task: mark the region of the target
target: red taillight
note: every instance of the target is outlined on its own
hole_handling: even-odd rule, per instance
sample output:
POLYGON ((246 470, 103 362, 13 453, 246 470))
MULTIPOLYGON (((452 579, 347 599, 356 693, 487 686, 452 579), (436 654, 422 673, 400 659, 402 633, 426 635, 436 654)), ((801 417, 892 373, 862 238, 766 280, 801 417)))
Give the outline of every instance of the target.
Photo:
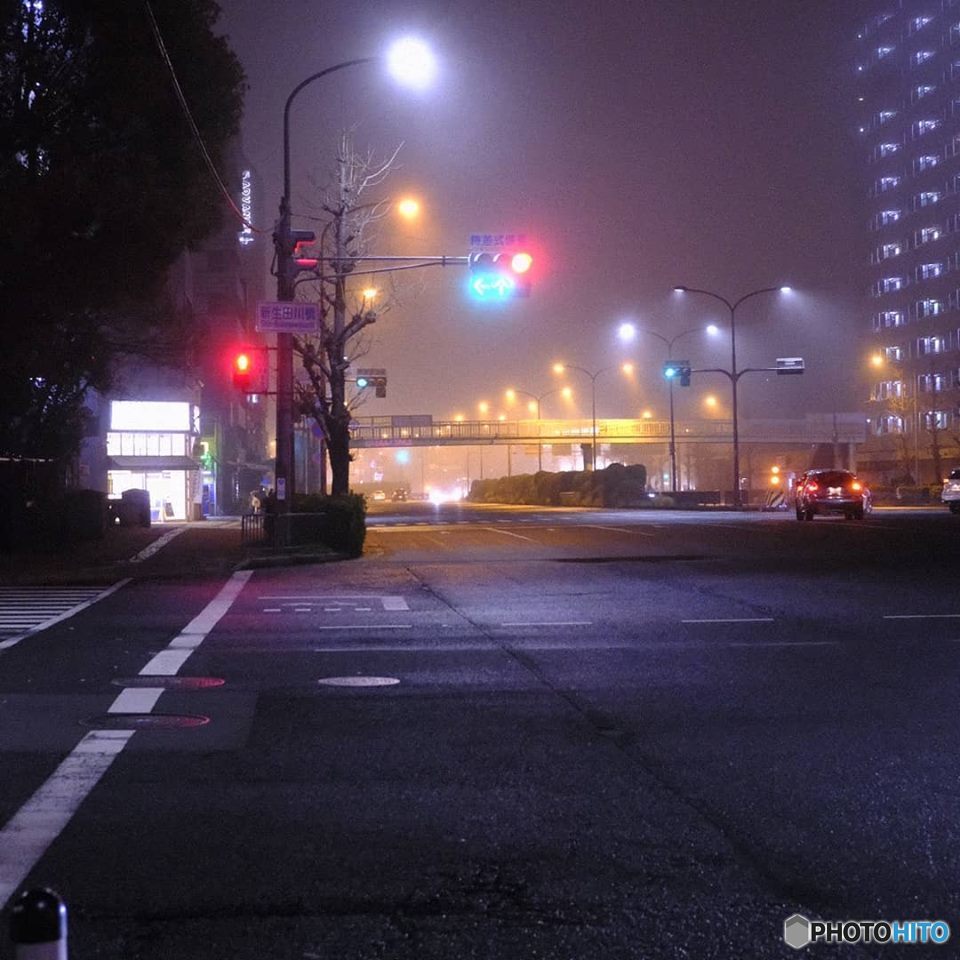
POLYGON ((851 489, 858 492, 862 490, 862 484, 858 481, 854 480, 851 485, 851 489))
POLYGON ((814 492, 819 489, 818 484, 814 481, 810 481, 806 486, 806 492, 814 492))

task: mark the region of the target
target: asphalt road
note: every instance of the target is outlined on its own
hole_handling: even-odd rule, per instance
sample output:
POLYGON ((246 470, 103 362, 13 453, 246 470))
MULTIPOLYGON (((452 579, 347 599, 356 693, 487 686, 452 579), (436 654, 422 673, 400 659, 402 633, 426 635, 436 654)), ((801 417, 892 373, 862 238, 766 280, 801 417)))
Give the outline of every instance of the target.
MULTIPOLYGON (((784 957, 783 919, 795 912, 822 919, 945 919, 960 937, 957 726, 960 646, 959 519, 941 510, 878 510, 863 522, 826 518, 800 524, 789 514, 669 513, 375 504, 364 557, 357 561, 230 572, 202 560, 199 528, 180 536, 109 593, 0 651, 0 897, 47 882, 69 901, 71 956, 90 958, 612 958, 784 957), (162 554, 178 548, 192 561, 172 573, 162 554)), ((947 947, 810 947, 829 956, 945 956, 955 950, 947 947)))

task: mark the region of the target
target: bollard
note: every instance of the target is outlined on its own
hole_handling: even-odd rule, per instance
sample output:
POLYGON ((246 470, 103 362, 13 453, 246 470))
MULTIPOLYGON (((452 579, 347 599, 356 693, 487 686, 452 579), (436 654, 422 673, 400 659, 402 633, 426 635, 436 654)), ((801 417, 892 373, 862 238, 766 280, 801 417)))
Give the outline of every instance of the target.
POLYGON ((23 892, 13 904, 11 911, 10 933, 14 948, 14 960, 68 960, 67 941, 67 910, 64 902, 57 893, 48 888, 34 888, 23 892))

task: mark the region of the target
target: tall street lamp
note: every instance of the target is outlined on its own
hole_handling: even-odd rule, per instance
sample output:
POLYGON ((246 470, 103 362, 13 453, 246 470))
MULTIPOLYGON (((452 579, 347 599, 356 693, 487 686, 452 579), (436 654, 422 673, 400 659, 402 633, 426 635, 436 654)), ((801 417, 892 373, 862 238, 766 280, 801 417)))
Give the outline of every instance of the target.
MULTIPOLYGON (((409 86, 424 87, 430 82, 434 69, 433 57, 422 42, 412 39, 396 41, 384 57, 365 57, 345 61, 312 74, 298 84, 290 93, 285 102, 283 116, 283 194, 280 201, 279 214, 274 234, 278 302, 293 302, 295 295, 295 280, 299 270, 294 258, 296 236, 291 226, 290 112, 294 99, 308 85, 335 72, 357 65, 384 61, 394 77, 409 86)), ((287 513, 295 490, 293 423, 293 333, 277 332, 276 456, 275 467, 275 484, 278 512, 287 513)))
POLYGON ((536 418, 538 426, 538 472, 542 472, 542 436, 540 435, 541 405, 542 400, 555 393, 563 393, 567 396, 568 387, 558 387, 546 391, 538 395, 520 389, 510 388, 505 392, 508 399, 513 399, 513 395, 521 394, 530 398, 535 403, 536 413, 536 418))
POLYGON ((738 371, 736 355, 736 310, 745 301, 763 294, 780 292, 785 293, 790 292, 791 288, 786 286, 761 288, 747 293, 732 303, 722 295, 707 290, 679 285, 673 288, 677 293, 697 293, 711 298, 724 304, 729 312, 731 343, 731 371, 717 371, 726 374, 731 381, 732 397, 731 409, 733 434, 733 495, 735 508, 740 509, 743 505, 740 484, 739 437, 738 414, 738 381, 745 371, 738 371))
POLYGON ((596 470, 597 438, 596 393, 596 380, 601 374, 615 368, 611 367, 605 367, 593 372, 579 366, 565 363, 556 363, 553 367, 554 373, 561 373, 566 370, 574 370, 584 374, 591 380, 592 433, 591 454, 591 470, 596 470))
MULTIPOLYGON (((693 333, 700 332, 700 328, 695 328, 684 331, 671 338, 644 327, 639 327, 631 323, 622 323, 619 329, 619 336, 621 340, 626 341, 634 339, 637 332, 645 333, 658 339, 667 346, 667 360, 671 359, 675 342, 683 337, 693 333)), ((672 493, 677 493, 677 468, 675 422, 674 399, 674 377, 668 377, 669 391, 669 403, 670 435, 669 452, 671 464, 671 489, 672 493)))

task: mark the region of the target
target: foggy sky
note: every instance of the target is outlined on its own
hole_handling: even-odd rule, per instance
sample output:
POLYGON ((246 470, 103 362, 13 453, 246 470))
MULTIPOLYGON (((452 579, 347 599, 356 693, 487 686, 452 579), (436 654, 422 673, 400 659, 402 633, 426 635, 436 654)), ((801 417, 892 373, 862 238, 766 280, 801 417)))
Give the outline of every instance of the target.
MULTIPOLYGON (((853 133, 852 46, 859 4, 826 0, 614 0, 517 3, 513 0, 343 4, 300 0, 223 0, 220 26, 244 65, 249 83, 243 139, 246 153, 265 181, 269 219, 281 194, 282 107, 289 90, 312 72, 345 60, 380 53, 391 38, 410 30, 430 40, 441 63, 434 89, 419 96, 395 89, 374 66, 352 68, 318 82, 299 95, 292 113, 293 211, 308 214, 317 198, 315 183, 328 178, 338 132, 355 128, 358 145, 385 158, 402 141, 399 167, 384 186, 382 196, 418 195, 424 208, 417 225, 384 225, 378 248, 389 253, 466 255, 471 232, 525 232, 539 253, 534 295, 495 311, 475 307, 464 294, 465 268, 431 268, 398 276, 394 306, 378 321, 365 365, 389 369, 388 398, 367 402, 357 414, 476 414, 477 400, 487 399, 496 413, 506 386, 540 394, 559 382, 549 367, 557 359, 594 371, 632 358, 638 365, 637 385, 630 387, 613 370, 597 379, 598 415, 633 417, 645 406, 666 418, 666 393, 660 373, 665 347, 652 336, 625 350, 615 338, 617 324, 627 318, 667 336, 727 317, 709 300, 672 294, 675 283, 711 289, 733 300, 755 288, 789 283, 799 291, 790 301, 759 298, 737 313, 738 366, 768 366, 779 356, 804 356, 809 372, 803 377, 748 376, 740 384, 744 416, 789 416, 860 408, 865 389, 857 341, 870 331, 864 299, 865 213, 861 149, 853 133)), ((674 351, 697 366, 729 366, 729 339, 694 335, 674 351)), ((704 393, 729 398, 727 379, 704 373, 677 395, 679 416, 697 414, 704 393)), ((589 381, 570 375, 583 415, 589 415, 589 381)), ((562 414, 555 397, 544 402, 544 417, 562 414)))

